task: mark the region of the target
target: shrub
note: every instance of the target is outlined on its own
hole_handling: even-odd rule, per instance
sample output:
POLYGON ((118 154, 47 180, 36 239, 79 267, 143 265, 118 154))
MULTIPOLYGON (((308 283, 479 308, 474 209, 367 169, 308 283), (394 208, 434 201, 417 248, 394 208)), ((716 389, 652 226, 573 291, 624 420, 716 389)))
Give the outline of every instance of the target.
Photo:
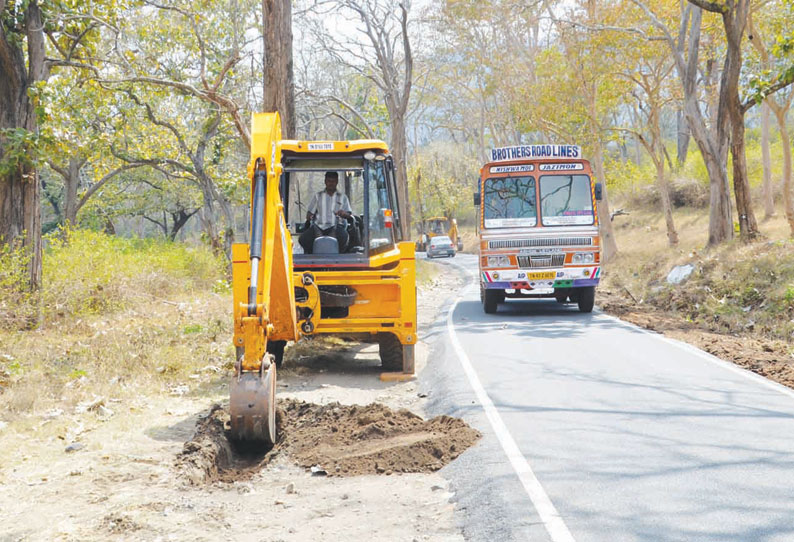
POLYGON ((0 328, 26 328, 35 323, 36 315, 36 308, 35 297, 29 292, 28 277, 28 266, 30 262, 30 253, 26 248, 14 243, 9 244, 0 244, 0 328))
POLYGON ((198 289, 210 289, 223 272, 223 263, 204 248, 195 248, 179 243, 156 239, 123 238, 86 230, 74 230, 66 232, 57 232, 46 237, 47 247, 43 257, 43 283, 42 298, 45 317, 88 314, 110 311, 124 307, 139 297, 160 298, 179 292, 189 292, 198 289))

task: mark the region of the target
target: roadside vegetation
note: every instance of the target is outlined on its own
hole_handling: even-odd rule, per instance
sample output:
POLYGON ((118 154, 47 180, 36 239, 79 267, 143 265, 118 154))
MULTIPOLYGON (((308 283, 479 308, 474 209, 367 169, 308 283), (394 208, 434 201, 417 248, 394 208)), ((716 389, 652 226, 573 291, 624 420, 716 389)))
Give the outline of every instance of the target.
MULTIPOLYGON (((780 141, 774 138, 771 147, 771 176, 776 202, 773 214, 759 222, 760 236, 752 241, 737 239, 708 248, 706 234, 709 217, 707 176, 701 160, 693 159, 673 174, 670 194, 679 243, 670 246, 664 217, 660 211, 659 193, 649 169, 633 164, 611 164, 615 173, 613 199, 616 212, 612 221, 619 248, 618 256, 607 264, 599 302, 608 310, 620 315, 627 310, 653 312, 677 319, 683 325, 709 332, 738 337, 759 338, 777 342, 782 354, 794 354, 794 246, 781 200, 782 151, 780 141), (666 279, 676 266, 692 266, 691 274, 677 285, 666 279)), ((748 162, 753 200, 757 207, 763 208, 762 165, 761 147, 757 144, 760 129, 748 131, 748 162)))
POLYGON ((44 252, 42 288, 38 297, 25 295, 15 280, 24 280, 24 260, 12 253, 5 253, 0 280, 0 307, 3 318, 0 333, 0 407, 6 420, 57 409, 69 409, 85 403, 112 409, 110 402, 152 393, 200 394, 216 374, 225 372, 233 359, 230 337, 229 288, 225 279, 225 263, 208 249, 163 240, 126 238, 85 230, 59 232, 48 237, 44 252))

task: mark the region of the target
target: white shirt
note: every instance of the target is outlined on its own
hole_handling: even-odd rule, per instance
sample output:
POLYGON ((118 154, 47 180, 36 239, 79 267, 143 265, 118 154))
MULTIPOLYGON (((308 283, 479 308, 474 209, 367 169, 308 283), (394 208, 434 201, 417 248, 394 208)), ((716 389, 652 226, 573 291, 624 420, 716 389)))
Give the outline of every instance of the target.
POLYGON ((342 210, 352 214, 352 208, 346 195, 336 190, 333 195, 328 195, 327 190, 322 190, 314 194, 307 209, 309 213, 315 214, 315 221, 318 227, 324 230, 335 226, 339 217, 335 216, 336 211, 342 210))

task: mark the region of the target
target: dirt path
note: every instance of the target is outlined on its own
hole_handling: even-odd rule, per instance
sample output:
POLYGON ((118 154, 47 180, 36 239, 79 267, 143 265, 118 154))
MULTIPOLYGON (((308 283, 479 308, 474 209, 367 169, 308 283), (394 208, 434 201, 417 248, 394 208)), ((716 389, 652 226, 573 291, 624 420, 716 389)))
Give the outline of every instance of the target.
MULTIPOLYGON (((126 405, 109 397, 76 412, 53 412, 0 427, 0 541, 33 540, 249 540, 254 541, 357 540, 410 540, 459 541, 463 538, 453 522, 448 483, 438 472, 381 474, 353 476, 317 476, 296 464, 289 454, 277 454, 265 469, 256 469, 235 481, 220 481, 195 485, 174 465, 184 445, 192 437, 198 420, 209 412, 212 404, 226 400, 225 376, 207 375, 204 382, 191 381, 171 394, 153 394, 126 405)), ((374 402, 394 410, 407 409, 404 419, 410 426, 423 414, 424 398, 418 396, 416 381, 395 384, 380 382, 377 346, 319 342, 294 349, 292 365, 280 373, 279 398, 325 405, 366 405, 374 402)), ((444 300, 461 285, 459 277, 441 277, 419 295, 421 330, 433 321, 444 300)), ((395 442, 408 447, 433 440, 425 428, 395 442)), ((417 374, 426 366, 427 352, 424 343, 417 346, 417 374)), ((334 407, 314 411, 328 414, 334 407)))

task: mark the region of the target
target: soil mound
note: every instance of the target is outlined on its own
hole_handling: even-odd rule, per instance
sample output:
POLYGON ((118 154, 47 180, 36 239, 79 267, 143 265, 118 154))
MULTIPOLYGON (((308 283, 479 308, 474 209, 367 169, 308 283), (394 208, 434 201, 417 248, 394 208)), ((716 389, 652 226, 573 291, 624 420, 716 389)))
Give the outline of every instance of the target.
POLYGON ((228 440, 229 414, 218 404, 197 425, 196 433, 177 458, 177 467, 192 484, 218 480, 231 481, 247 478, 266 466, 275 456, 284 455, 299 466, 309 469, 316 475, 349 476, 368 474, 418 473, 436 471, 456 458, 479 439, 480 434, 461 419, 443 416, 425 420, 405 409, 395 410, 376 403, 364 406, 333 404, 319 405, 289 399, 279 401, 279 442, 270 450, 240 449, 228 440))

